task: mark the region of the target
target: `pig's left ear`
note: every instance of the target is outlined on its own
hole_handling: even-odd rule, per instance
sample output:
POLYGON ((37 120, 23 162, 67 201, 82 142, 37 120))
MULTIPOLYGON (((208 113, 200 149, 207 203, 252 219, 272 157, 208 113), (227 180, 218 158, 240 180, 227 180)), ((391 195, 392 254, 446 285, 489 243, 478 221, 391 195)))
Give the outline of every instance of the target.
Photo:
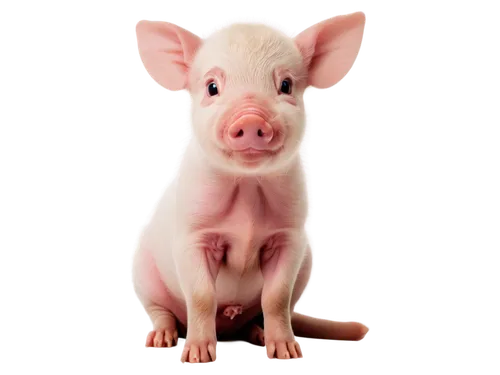
POLYGON ((308 68, 308 84, 317 88, 327 88, 332 86, 341 80, 348 72, 351 68, 358 54, 362 40, 365 22, 365 15, 361 12, 356 12, 351 14, 334 17, 319 23, 305 30, 295 37, 296 44, 303 56, 305 64, 308 68))
POLYGON ((189 69, 196 52, 200 45, 202 40, 197 36, 186 30, 176 25, 170 23, 157 21, 147 21, 143 20, 138 23, 136 27, 137 40, 140 56, 145 67, 148 72, 154 80, 167 89, 175 91, 186 88, 189 69))

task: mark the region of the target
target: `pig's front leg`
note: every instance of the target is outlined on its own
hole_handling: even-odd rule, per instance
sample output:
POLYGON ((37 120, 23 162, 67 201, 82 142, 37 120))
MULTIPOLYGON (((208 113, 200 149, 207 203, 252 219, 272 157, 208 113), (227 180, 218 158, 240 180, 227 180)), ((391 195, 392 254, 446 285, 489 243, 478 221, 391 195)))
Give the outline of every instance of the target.
POLYGON ((262 296, 262 305, 264 320, 264 328, 265 342, 268 358, 274 358, 285 359, 302 357, 300 346, 295 340, 291 324, 291 315, 290 306, 293 289, 307 246, 302 235, 292 235, 275 248, 265 249, 261 256, 261 264, 264 281, 262 296))
POLYGON ((184 294, 187 310, 187 332, 185 345, 180 361, 193 363, 204 362, 210 362, 216 360, 216 318, 217 304, 215 290, 215 282, 225 250, 214 247, 202 238, 193 237, 177 252, 176 261, 180 284, 184 294))

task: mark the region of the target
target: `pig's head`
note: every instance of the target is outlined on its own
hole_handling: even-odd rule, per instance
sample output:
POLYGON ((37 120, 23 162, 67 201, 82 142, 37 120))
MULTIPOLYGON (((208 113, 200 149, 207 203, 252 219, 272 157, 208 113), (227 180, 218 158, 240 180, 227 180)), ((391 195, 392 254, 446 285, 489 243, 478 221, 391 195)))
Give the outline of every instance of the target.
POLYGON ((296 156, 303 136, 305 124, 303 93, 307 87, 326 88, 333 86, 347 74, 356 59, 362 41, 365 19, 364 13, 359 12, 326 20, 307 29, 293 39, 269 27, 258 24, 236 24, 223 29, 204 40, 184 29, 173 24, 155 21, 140 21, 136 27, 140 56, 149 74, 161 85, 170 90, 189 90, 192 100, 192 119, 194 135, 206 158, 217 166, 238 174, 263 174, 282 169, 296 156))

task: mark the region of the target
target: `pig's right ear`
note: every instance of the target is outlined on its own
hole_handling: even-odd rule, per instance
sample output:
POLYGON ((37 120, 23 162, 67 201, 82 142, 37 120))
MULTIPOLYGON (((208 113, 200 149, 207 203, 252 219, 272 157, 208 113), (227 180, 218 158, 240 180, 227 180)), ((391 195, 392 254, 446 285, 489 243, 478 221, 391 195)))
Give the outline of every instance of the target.
POLYGON ((334 17, 326 20, 308 28, 295 37, 295 42, 303 57, 304 62, 308 69, 308 84, 317 88, 327 88, 332 86, 338 82, 346 75, 353 65, 359 51, 361 45, 365 23, 365 14, 360 12, 334 17))
POLYGON ((141 20, 136 27, 137 39, 140 57, 146 69, 154 80, 167 89, 173 91, 185 89, 187 85, 187 79, 190 66, 197 50, 201 44, 202 40, 197 36, 186 30, 176 25, 166 22, 141 20))

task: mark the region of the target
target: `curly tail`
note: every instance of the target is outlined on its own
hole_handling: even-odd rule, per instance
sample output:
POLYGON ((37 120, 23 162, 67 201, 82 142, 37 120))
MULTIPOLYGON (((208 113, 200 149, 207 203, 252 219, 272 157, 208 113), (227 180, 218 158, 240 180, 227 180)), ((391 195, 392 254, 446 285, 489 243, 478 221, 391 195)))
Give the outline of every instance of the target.
POLYGON ((353 322, 339 322, 315 318, 300 314, 294 312, 292 316, 292 327, 295 335, 301 337, 334 340, 343 340, 358 341, 364 338, 369 329, 361 323, 353 322))

